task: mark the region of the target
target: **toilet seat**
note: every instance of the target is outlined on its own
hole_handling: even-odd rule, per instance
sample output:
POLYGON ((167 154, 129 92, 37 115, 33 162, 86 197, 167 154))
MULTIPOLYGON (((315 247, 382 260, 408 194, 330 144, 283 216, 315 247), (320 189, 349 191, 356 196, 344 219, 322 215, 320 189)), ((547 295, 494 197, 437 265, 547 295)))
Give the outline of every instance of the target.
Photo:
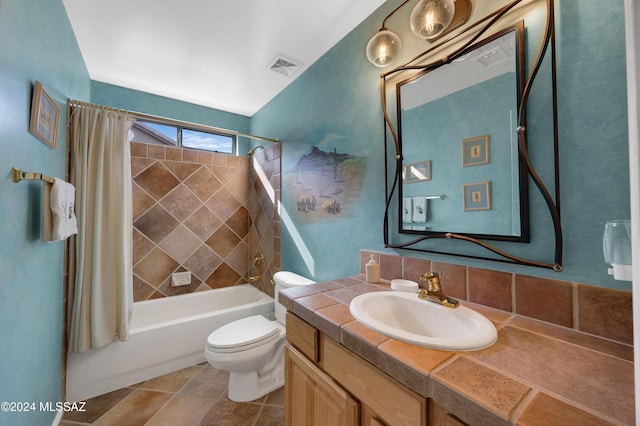
POLYGON ((277 325, 277 321, 270 321, 261 315, 256 315, 234 321, 219 328, 209 335, 207 339, 207 348, 213 352, 222 353, 230 353, 243 351, 264 345, 276 339, 280 336, 282 329, 277 325))

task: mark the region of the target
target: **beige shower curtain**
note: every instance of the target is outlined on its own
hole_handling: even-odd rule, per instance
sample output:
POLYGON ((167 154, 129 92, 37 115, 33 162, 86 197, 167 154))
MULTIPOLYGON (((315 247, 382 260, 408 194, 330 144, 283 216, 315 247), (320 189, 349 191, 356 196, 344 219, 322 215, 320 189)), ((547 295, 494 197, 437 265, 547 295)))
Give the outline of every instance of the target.
POLYGON ((70 105, 69 124, 70 148, 70 182, 76 186, 76 213, 78 221, 78 234, 69 244, 69 299, 70 313, 68 349, 76 353, 108 345, 117 337, 121 340, 127 340, 132 306, 132 211, 131 166, 128 134, 134 120, 126 112, 73 101, 70 105))

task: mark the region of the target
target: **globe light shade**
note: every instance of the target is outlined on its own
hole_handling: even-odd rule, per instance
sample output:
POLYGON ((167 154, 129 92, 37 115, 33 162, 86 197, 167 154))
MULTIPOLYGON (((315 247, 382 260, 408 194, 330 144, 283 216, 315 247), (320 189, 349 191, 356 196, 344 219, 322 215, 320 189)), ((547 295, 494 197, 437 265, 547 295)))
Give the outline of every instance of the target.
POLYGON ((420 0, 413 10, 410 16, 410 26, 413 33, 420 38, 425 39, 436 37, 441 34, 450 24, 453 19, 455 12, 455 7, 454 0, 420 0))
POLYGON ((401 40, 396 34, 384 28, 375 35, 369 41, 366 48, 366 56, 369 61, 376 66, 381 67, 385 67, 398 57, 401 49, 401 40))

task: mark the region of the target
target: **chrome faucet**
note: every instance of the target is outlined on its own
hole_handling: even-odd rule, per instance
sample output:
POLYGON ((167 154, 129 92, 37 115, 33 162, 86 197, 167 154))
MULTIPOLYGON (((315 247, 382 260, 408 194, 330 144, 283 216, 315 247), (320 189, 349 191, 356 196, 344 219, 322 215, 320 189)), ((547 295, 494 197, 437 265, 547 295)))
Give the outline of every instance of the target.
POLYGON ((428 272, 423 274, 420 278, 421 281, 427 281, 427 288, 421 288, 418 293, 418 298, 436 303, 437 303, 450 308, 457 308, 459 304, 458 300, 451 298, 443 293, 441 287, 439 274, 435 272, 428 272))

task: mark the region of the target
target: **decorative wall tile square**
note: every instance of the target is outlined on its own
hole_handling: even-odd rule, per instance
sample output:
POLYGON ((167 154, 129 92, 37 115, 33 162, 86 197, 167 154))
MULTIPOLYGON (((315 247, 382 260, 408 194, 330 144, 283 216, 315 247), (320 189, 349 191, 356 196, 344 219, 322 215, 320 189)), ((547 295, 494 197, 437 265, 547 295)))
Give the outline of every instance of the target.
POLYGON ((213 250, 206 245, 202 245, 184 264, 186 270, 190 271, 202 281, 206 281, 210 274, 221 264, 222 260, 213 250))
POLYGON ((431 260, 427 259, 423 259, 408 257, 403 257, 403 267, 404 279, 411 280, 417 282, 420 286, 420 277, 426 272, 432 271, 431 260))
POLYGON ((160 247, 168 253, 172 257, 181 264, 185 262, 202 244, 201 240, 184 225, 179 225, 175 230, 164 239, 160 245, 160 247))
POLYGON ((212 235, 223 222, 207 207, 204 205, 198 209, 183 223, 202 240, 204 241, 212 235))
POLYGON ((248 212, 244 207, 240 207, 227 219, 226 224, 231 229, 241 238, 243 238, 247 235, 249 226, 249 216, 248 212))
POLYGON ((240 206, 240 204, 227 189, 223 188, 207 201, 206 204, 221 220, 226 221, 240 206))
POLYGON ((134 223, 134 227, 136 228, 151 240, 157 244, 161 242, 169 233, 171 233, 178 224, 178 221, 166 211, 163 207, 157 204, 136 221, 134 223))
POLYGON ((481 304, 503 310, 508 312, 512 312, 512 274, 503 272, 473 268, 469 268, 469 301, 481 304))
POLYGON ((578 327, 582 331, 612 339, 633 345, 633 335, 632 292, 585 285, 580 284, 578 288, 578 327))
POLYGON ((229 165, 229 159, 234 157, 222 154, 220 154, 214 153, 213 157, 212 161, 213 160, 212 164, 217 167, 225 167, 229 165))
POLYGON ((206 282, 210 287, 215 288, 219 288, 231 286, 237 284, 242 278, 242 276, 226 263, 222 263, 209 277, 206 282))
POLYGON ((184 185, 180 184, 172 191, 160 202, 162 206, 178 220, 183 221, 195 211, 201 204, 197 197, 184 185))
POLYGON ((247 203, 250 197, 250 188, 247 181, 247 176, 240 173, 236 173, 227 181, 225 187, 231 192, 238 202, 245 204, 247 203))
POLYGON ((159 249, 154 249, 134 267, 134 273, 151 285, 157 287, 161 285, 179 265, 175 260, 161 250, 159 249))
POLYGON ((148 144, 141 143, 135 142, 131 142, 130 147, 130 151, 132 156, 139 157, 147 157, 147 152, 148 144))
POLYGON ((205 201, 223 186, 218 179, 205 167, 200 167, 197 171, 184 182, 187 186, 201 201, 205 201))
POLYGON ((573 327, 573 288, 572 284, 567 282, 528 276, 516 275, 515 287, 516 291, 516 313, 567 327, 573 327))
POLYGON ((166 148, 163 146, 150 144, 148 147, 148 157, 163 160, 167 159, 166 158, 166 148))
POLYGON ((166 159, 172 161, 178 161, 178 162, 182 161, 182 151, 184 151, 180 148, 174 147, 166 147, 166 159))
POLYGON ((156 162, 134 178, 135 182, 150 195, 155 199, 159 200, 172 190, 179 184, 179 180, 165 167, 160 162, 156 162))
POLYGON ((205 165, 209 165, 213 164, 213 153, 209 152, 202 151, 198 151, 198 163, 205 165))
POLYGON ((248 248, 246 244, 242 242, 236 246, 232 252, 225 258, 225 262, 233 268, 241 275, 246 276, 249 266, 248 252, 249 252, 248 248))
POLYGON ((220 256, 224 258, 242 241, 227 225, 222 225, 205 243, 210 247, 220 256))
POLYGON ((198 151, 189 149, 183 149, 183 161, 186 163, 197 163, 198 153, 198 151))
POLYGON ((402 278, 402 257, 397 255, 381 254, 380 257, 380 264, 381 278, 389 280, 398 278, 402 278))

